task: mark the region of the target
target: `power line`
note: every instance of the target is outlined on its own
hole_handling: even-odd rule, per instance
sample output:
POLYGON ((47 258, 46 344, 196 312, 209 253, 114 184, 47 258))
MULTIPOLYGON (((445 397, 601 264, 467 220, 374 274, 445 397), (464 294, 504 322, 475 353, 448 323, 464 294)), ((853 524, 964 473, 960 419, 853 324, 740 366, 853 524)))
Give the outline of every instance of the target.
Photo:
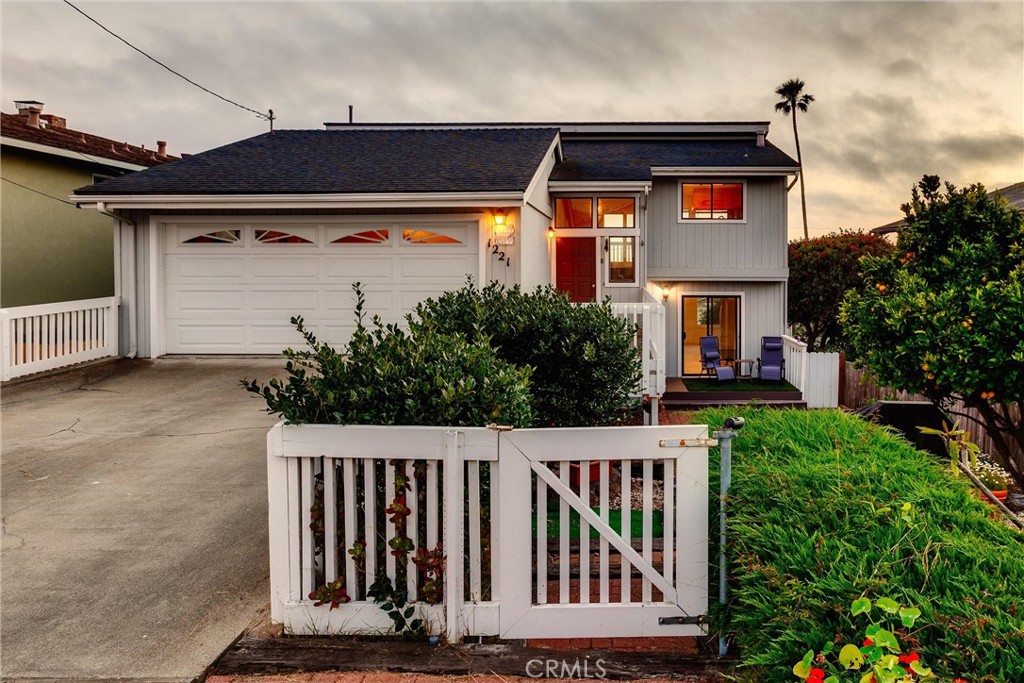
POLYGON ((205 92, 239 108, 252 113, 264 120, 273 121, 272 109, 269 115, 246 106, 225 97, 199 84, 155 58, 112 31, 95 19, 77 7, 67 0, 62 0, 70 7, 103 30, 137 52, 166 70, 205 92))
POLYGON ((26 190, 43 196, 78 208, 76 204, 67 200, 54 196, 30 187, 4 177, 0 177, 0 180, 7 182, 26 190))

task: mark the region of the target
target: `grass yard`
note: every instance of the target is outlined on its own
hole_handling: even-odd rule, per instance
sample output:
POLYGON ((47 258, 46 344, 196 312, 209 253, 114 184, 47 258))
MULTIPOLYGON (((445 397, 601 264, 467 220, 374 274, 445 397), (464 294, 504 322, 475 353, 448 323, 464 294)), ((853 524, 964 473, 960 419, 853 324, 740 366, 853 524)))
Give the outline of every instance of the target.
MULTIPOLYGON (((971 683, 1024 681, 1024 537, 989 516, 992 508, 976 499, 964 477, 953 478, 947 465, 878 427, 838 411, 805 411, 750 409, 706 409, 694 415, 693 422, 717 426, 734 413, 746 416, 747 424, 734 443, 733 485, 729 501, 730 608, 713 614, 714 627, 735 634, 742 663, 735 673, 739 681, 792 683, 796 679, 792 667, 810 650, 818 652, 829 643, 853 643, 860 648, 868 616, 850 617, 850 605, 855 599, 888 597, 905 606, 918 606, 923 613, 912 630, 897 629, 897 636, 946 682, 960 676, 971 683)), ((860 681, 862 672, 849 672, 840 681, 860 681)))
POLYGON ((796 387, 786 381, 773 382, 756 379, 741 379, 737 381, 720 381, 716 379, 701 379, 684 378, 683 381, 689 391, 747 391, 770 392, 795 392, 799 391, 796 387))
MULTIPOLYGON (((548 506, 547 520, 548 538, 559 538, 560 525, 559 512, 559 506, 555 504, 548 506)), ((641 510, 632 510, 630 516, 630 524, 631 538, 643 538, 643 519, 641 510)), ((655 509, 652 513, 652 534, 654 538, 662 537, 664 533, 663 520, 663 513, 655 509)), ((608 522, 612 529, 621 534, 623 529, 621 509, 609 509, 608 514, 609 518, 608 522)), ((580 516, 574 511, 570 510, 569 522, 571 539, 580 539, 580 516)), ((598 538, 599 534, 595 529, 590 528, 590 538, 598 538)), ((533 526, 534 535, 536 538, 536 520, 534 517, 533 526)), ((600 508, 592 507, 591 509, 600 516, 600 508)))

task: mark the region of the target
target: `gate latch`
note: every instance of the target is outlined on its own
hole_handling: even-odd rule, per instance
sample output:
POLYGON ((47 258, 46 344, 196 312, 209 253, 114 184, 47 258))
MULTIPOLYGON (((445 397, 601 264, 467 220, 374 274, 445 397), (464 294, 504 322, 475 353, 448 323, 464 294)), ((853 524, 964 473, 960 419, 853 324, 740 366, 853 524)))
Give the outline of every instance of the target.
POLYGON ((704 437, 693 439, 683 439, 659 440, 659 447, 664 448, 704 448, 718 446, 718 440, 704 437))
POLYGON ((659 617, 658 621, 659 625, 665 626, 672 625, 690 625, 694 624, 698 625, 703 624, 705 615, 698 615, 696 616, 686 616, 664 617, 659 617))

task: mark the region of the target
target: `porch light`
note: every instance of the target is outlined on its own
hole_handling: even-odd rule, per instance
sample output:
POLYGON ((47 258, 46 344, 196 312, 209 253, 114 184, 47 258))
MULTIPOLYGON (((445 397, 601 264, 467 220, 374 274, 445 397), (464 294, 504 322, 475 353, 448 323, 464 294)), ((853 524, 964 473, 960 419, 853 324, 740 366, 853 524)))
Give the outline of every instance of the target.
POLYGON ((667 302, 669 298, 669 292, 667 289, 663 289, 662 292, 662 296, 663 302, 667 302))
POLYGON ((501 226, 505 225, 506 219, 506 212, 502 209, 498 209, 494 211, 493 216, 494 222, 496 226, 501 226))
POLYGON ((549 226, 547 230, 547 239, 551 239, 555 238, 556 234, 555 230, 553 226, 549 226))

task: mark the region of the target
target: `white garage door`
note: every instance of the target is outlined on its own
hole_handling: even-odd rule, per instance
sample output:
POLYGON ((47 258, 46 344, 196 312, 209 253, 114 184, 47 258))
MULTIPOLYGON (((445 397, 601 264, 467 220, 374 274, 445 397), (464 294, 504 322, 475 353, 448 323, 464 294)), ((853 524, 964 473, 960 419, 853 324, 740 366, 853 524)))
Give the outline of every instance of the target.
POLYGON ((378 315, 386 322, 399 322, 419 301, 462 286, 469 274, 479 280, 478 222, 410 222, 399 223, 267 224, 250 223, 231 225, 170 224, 165 231, 165 306, 166 352, 173 354, 275 354, 287 347, 298 348, 303 343, 288 318, 302 314, 309 329, 335 346, 345 343, 355 328, 353 282, 362 282, 368 315, 378 315))

